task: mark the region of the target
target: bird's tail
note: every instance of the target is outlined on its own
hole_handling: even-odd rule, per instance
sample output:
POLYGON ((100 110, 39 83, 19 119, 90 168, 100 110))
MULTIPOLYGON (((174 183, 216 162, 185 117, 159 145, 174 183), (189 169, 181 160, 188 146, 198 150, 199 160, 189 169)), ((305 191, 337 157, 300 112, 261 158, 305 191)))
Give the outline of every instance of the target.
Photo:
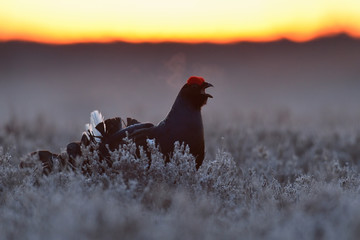
POLYGON ((91 142, 95 142, 99 143, 101 142, 105 143, 114 135, 119 134, 119 131, 123 130, 123 129, 139 123, 136 119, 131 118, 127 118, 127 122, 125 122, 119 117, 112 118, 105 120, 101 113, 97 110, 90 113, 90 123, 85 125, 86 129, 83 135, 81 142, 86 145, 86 143, 91 142))
POLYGON ((100 142, 101 140, 102 135, 101 133, 96 127, 99 123, 103 123, 104 131, 106 131, 106 126, 104 122, 104 118, 101 113, 97 110, 94 111, 90 113, 90 123, 85 125, 86 129, 86 133, 88 133, 92 136, 93 136, 96 142, 100 142))

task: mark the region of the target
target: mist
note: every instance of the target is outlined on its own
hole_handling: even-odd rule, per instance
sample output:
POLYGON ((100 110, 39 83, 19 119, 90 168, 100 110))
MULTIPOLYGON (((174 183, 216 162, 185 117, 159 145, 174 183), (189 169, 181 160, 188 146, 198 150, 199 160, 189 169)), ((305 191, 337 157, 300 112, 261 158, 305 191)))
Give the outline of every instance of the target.
POLYGON ((89 113, 96 108, 107 117, 128 116, 144 121, 160 121, 168 112, 179 90, 189 76, 194 75, 202 76, 216 87, 208 90, 214 97, 203 110, 205 115, 230 121, 236 115, 260 114, 262 116, 270 116, 280 112, 287 112, 294 118, 302 119, 322 117, 326 114, 334 116, 357 116, 360 112, 358 105, 360 84, 360 41, 341 35, 336 37, 320 39, 305 43, 296 43, 284 40, 279 42, 261 43, 241 43, 225 45, 203 44, 178 44, 174 43, 152 44, 130 44, 126 43, 59 45, 45 45, 21 42, 0 43, 0 95, 1 121, 7 121, 12 115, 24 120, 37 118, 40 114, 60 126, 81 126, 88 121, 89 113))

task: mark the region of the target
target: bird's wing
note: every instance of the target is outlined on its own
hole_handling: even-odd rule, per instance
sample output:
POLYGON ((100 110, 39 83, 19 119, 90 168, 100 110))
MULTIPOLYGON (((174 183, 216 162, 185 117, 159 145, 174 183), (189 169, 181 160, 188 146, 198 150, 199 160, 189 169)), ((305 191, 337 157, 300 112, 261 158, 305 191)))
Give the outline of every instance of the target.
POLYGON ((123 140, 126 136, 130 139, 134 140, 135 143, 137 143, 136 139, 141 132, 150 129, 154 127, 154 124, 150 123, 138 123, 122 129, 113 134, 103 138, 102 141, 103 144, 108 144, 110 149, 112 150, 117 148, 121 144, 125 142, 123 140))
POLYGON ((145 148, 147 144, 146 140, 155 138, 155 129, 154 124, 153 126, 145 128, 138 129, 132 132, 128 137, 134 141, 138 146, 145 146, 145 148))

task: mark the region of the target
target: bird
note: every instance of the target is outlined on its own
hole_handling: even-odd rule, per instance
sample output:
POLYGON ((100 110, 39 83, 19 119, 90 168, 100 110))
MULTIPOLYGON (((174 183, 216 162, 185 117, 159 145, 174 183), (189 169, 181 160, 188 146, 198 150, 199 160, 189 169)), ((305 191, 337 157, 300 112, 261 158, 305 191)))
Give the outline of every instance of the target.
MULTIPOLYGON (((157 124, 146 122, 142 123, 132 118, 127 118, 126 122, 119 117, 112 118, 104 120, 104 118, 100 112, 96 110, 90 114, 90 123, 86 125, 86 129, 81 138, 80 142, 73 142, 68 144, 66 150, 70 163, 74 162, 77 156, 81 156, 81 144, 87 146, 91 143, 97 143, 99 155, 111 165, 109 158, 110 154, 109 152, 119 148, 120 145, 124 143, 124 139, 130 139, 138 146, 143 146, 146 152, 148 138, 154 140, 160 151, 163 154, 165 162, 169 162, 173 151, 175 142, 183 143, 189 146, 190 153, 194 156, 197 170, 199 169, 203 162, 205 155, 204 128, 201 112, 202 107, 207 104, 208 98, 214 97, 204 91, 213 85, 205 81, 204 77, 194 76, 190 76, 179 92, 170 110, 165 118, 157 124)), ((38 155, 45 168, 45 173, 49 173, 52 169, 52 158, 61 156, 45 151, 33 152, 38 155)))

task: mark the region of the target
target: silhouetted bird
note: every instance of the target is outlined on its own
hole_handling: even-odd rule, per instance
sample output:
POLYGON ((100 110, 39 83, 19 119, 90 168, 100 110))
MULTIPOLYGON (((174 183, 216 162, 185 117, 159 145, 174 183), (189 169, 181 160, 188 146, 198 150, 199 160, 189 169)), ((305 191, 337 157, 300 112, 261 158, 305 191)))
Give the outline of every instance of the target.
MULTIPOLYGON (((113 150, 117 149, 120 144, 124 143, 124 138, 127 137, 135 142, 139 146, 147 147, 146 139, 154 139, 160 150, 168 162, 176 141, 187 144, 190 149, 190 153, 195 157, 197 170, 201 165, 204 158, 204 133, 201 112, 201 108, 207 103, 207 99, 213 97, 204 90, 213 85, 208 83, 201 77, 192 76, 187 81, 180 91, 171 109, 166 118, 157 125, 150 123, 141 123, 134 119, 128 118, 125 125, 121 118, 113 118, 104 120, 101 114, 97 111, 91 112, 90 122, 87 126, 87 130, 83 135, 81 141, 68 144, 67 148, 70 164, 77 156, 81 156, 80 144, 87 146, 92 142, 99 143, 99 154, 102 159, 108 161, 109 154, 108 149, 113 150)), ((39 157, 43 164, 45 173, 52 170, 52 165, 51 160, 55 155, 45 151, 39 151, 39 157)))

